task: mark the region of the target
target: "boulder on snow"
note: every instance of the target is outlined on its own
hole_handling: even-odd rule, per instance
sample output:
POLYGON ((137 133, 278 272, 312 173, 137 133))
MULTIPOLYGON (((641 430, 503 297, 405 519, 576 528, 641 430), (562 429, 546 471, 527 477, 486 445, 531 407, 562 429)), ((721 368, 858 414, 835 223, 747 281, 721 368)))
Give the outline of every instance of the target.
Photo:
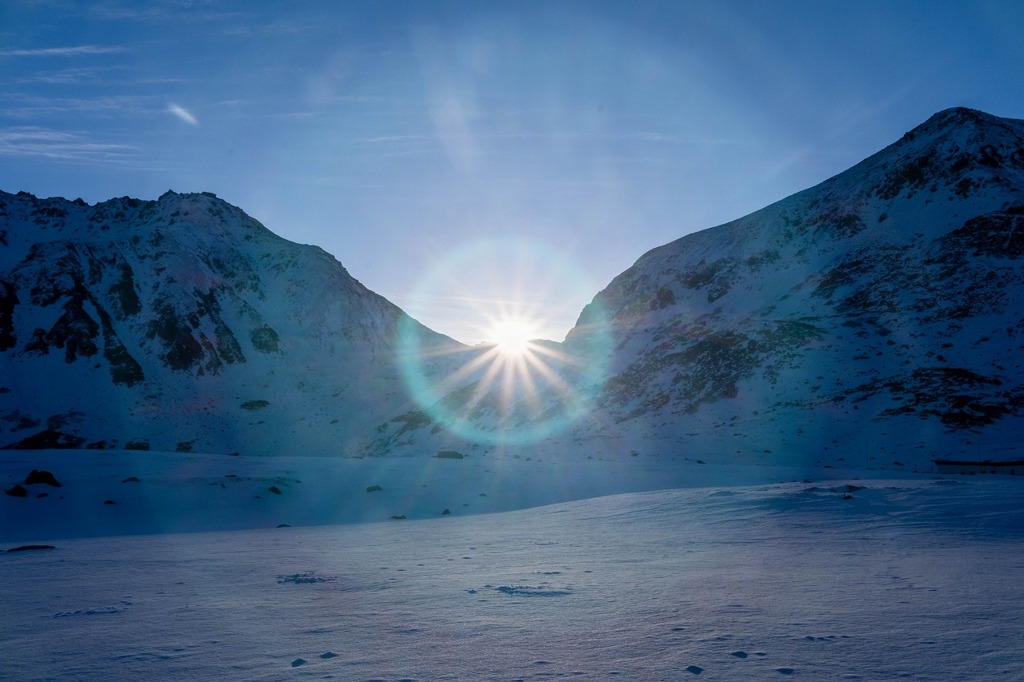
POLYGON ((44 484, 56 487, 61 487, 62 483, 58 482, 54 475, 48 471, 33 469, 25 479, 23 483, 27 485, 40 484, 44 484))
POLYGON ((366 492, 369 493, 375 492, 382 491, 382 487, 379 485, 374 485, 367 487, 366 492))
POLYGON ((464 459, 464 455, 460 452, 449 450, 441 450, 436 454, 436 458, 443 459, 464 459))
POLYGON ((5 494, 14 497, 27 497, 28 493, 26 489, 20 485, 15 484, 11 489, 5 490, 5 494))

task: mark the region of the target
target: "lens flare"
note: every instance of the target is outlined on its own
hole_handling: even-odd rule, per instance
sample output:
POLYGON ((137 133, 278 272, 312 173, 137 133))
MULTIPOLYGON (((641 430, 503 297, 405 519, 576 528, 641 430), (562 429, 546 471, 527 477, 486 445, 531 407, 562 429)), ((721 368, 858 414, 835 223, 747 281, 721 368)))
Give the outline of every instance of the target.
MULTIPOLYGON (((520 445, 540 441, 561 432, 589 410, 591 401, 605 379, 610 337, 599 311, 590 310, 585 342, 573 343, 571 350, 564 344, 534 338, 541 321, 530 309, 539 311, 543 306, 526 304, 512 296, 498 302, 480 301, 477 290, 467 291, 467 300, 474 300, 486 342, 475 346, 426 346, 413 321, 406 319, 400 333, 401 368, 409 394, 420 409, 418 424, 430 426, 432 433, 445 431, 474 442, 495 445, 520 445)), ((434 289, 450 290, 451 281, 440 281, 450 273, 464 273, 467 265, 491 258, 508 260, 510 244, 506 239, 477 242, 457 250, 437 264, 421 286, 427 295, 434 289)), ((526 250, 544 271, 577 272, 570 262, 549 247, 516 240, 514 247, 523 255, 526 250)), ((537 291, 535 286, 530 292, 534 300, 558 300, 558 291, 537 291)))

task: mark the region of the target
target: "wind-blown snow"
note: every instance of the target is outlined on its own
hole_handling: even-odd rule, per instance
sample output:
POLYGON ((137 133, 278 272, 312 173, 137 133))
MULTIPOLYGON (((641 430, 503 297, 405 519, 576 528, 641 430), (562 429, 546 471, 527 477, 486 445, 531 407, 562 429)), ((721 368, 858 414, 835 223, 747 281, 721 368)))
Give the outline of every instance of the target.
POLYGON ((1024 597, 1024 510, 1019 503, 1020 481, 1011 477, 919 478, 912 480, 797 482, 625 494, 498 514, 338 526, 60 540, 53 549, 0 554, 3 580, 0 679, 181 679, 498 680, 559 678, 652 680, 707 679, 1021 679, 1024 674, 1024 619, 1018 607, 1024 597))

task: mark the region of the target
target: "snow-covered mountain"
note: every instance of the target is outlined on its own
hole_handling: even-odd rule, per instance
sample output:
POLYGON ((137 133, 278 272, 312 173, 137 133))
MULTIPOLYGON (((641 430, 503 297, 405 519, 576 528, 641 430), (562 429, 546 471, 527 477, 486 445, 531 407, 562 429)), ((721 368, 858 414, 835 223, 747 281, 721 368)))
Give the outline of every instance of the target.
POLYGON ((351 453, 383 416, 409 409, 395 360, 400 333, 411 334, 424 349, 459 349, 459 344, 423 327, 351 277, 333 257, 316 247, 298 245, 279 238, 238 209, 209 194, 165 194, 155 202, 121 198, 90 206, 82 202, 0 193, 0 446, 125 448, 265 454, 351 453))
POLYGON ((1020 362, 1024 331, 1024 266, 1024 122, 1001 119, 964 108, 940 112, 891 146, 832 179, 736 221, 686 237, 648 253, 597 296, 567 340, 570 347, 588 338, 588 327, 608 317, 613 343, 611 375, 598 401, 600 422, 587 426, 590 431, 717 435, 723 449, 752 458, 779 452, 826 458, 875 456, 916 461, 915 451, 944 455, 948 449, 997 449, 1013 444, 1024 405, 1024 374, 1020 362))
POLYGON ((940 112, 893 144, 842 174, 736 221, 690 235, 647 253, 595 297, 563 344, 537 344, 525 359, 508 359, 487 348, 467 348, 422 326, 353 279, 328 253, 278 238, 241 211, 209 194, 166 194, 155 202, 123 198, 97 204, 0 193, 0 446, 130 448, 264 454, 430 455, 502 449, 623 455, 689 454, 695 460, 871 467, 919 466, 939 456, 1011 457, 1024 415, 1024 297, 1024 123, 960 108, 940 112))
POLYGON ((685 237, 647 253, 595 297, 561 347, 569 358, 600 357, 608 364, 600 379, 575 388, 573 395, 586 397, 589 409, 565 431, 563 447, 579 446, 639 454, 687 451, 703 457, 762 463, 803 461, 889 467, 923 464, 937 455, 1008 457, 1024 424, 1024 370, 1021 366, 1024 332, 1024 123, 958 107, 940 112, 890 146, 838 176, 735 221, 685 237))

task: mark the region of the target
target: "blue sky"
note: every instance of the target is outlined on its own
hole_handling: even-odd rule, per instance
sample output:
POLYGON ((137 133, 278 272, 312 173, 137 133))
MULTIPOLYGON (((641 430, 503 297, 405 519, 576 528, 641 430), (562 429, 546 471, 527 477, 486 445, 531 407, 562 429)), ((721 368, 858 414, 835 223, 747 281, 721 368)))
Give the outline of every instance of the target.
POLYGON ((470 344, 487 337, 487 320, 498 315, 532 317, 541 336, 560 340, 595 293, 648 250, 686 234, 734 219, 834 175, 893 141, 940 109, 961 105, 1024 119, 1024 2, 675 1, 671 2, 345 2, 4 0, 0 13, 0 190, 100 201, 123 195, 152 199, 167 191, 213 191, 290 240, 319 245, 338 258, 352 275, 435 329, 470 344))

